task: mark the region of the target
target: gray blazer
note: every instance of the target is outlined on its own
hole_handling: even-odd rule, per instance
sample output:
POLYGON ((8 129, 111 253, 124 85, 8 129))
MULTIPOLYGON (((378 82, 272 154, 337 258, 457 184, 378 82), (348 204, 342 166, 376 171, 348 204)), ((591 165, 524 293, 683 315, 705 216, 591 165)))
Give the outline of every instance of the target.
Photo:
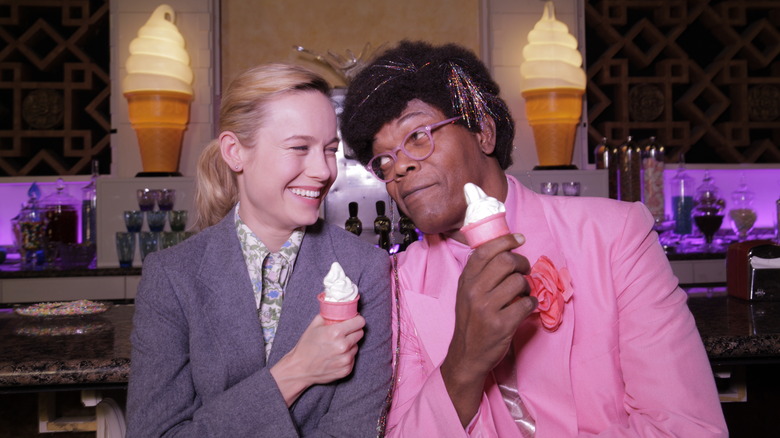
POLYGON ((173 247, 147 256, 135 304, 128 402, 128 437, 184 436, 189 437, 312 436, 367 437, 376 435, 376 426, 391 380, 390 275, 389 258, 384 251, 374 248, 340 228, 320 222, 307 228, 285 295, 282 314, 267 365, 264 355, 264 343, 252 288, 231 213, 219 223, 173 247), (291 350, 319 310, 316 296, 322 289, 322 282, 333 261, 338 261, 348 276, 358 284, 361 295, 358 309, 367 322, 351 376, 329 384, 312 386, 288 409, 270 372, 270 367, 291 350))

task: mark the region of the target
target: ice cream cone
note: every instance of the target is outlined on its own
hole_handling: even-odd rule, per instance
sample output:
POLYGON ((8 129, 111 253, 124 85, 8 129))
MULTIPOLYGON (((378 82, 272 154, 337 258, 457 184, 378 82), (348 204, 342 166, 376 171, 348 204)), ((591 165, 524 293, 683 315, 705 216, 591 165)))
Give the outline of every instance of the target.
POLYGON ((467 242, 471 248, 475 248, 488 241, 510 233, 505 217, 507 213, 501 212, 487 217, 476 222, 468 224, 463 226, 460 231, 465 235, 467 242))
POLYGON ((582 110, 582 97, 584 90, 572 88, 535 89, 521 92, 526 102, 526 112, 529 123, 533 130, 539 163, 540 167, 571 166, 576 129, 580 121, 582 110))
POLYGON ((333 324, 353 318, 358 314, 358 303, 360 295, 358 293, 357 297, 352 300, 343 302, 327 301, 325 299, 325 291, 317 295, 320 305, 320 314, 328 325, 333 324))
POLYGON ((124 93, 129 105, 129 118, 138 138, 144 172, 176 173, 178 170, 183 134, 189 120, 189 106, 193 95, 179 92, 154 90, 155 91, 134 91, 124 93))

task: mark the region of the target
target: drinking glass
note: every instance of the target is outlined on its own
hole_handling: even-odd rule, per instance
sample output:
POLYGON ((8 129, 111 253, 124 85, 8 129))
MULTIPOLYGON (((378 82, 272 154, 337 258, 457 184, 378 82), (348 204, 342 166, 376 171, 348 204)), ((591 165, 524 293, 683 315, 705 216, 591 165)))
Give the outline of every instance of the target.
POLYGON ((143 225, 143 212, 139 210, 131 210, 127 211, 124 211, 123 215, 127 231, 131 233, 136 232, 140 232, 143 225))
POLYGON ((580 183, 575 181, 569 182, 563 182, 562 184, 563 194, 566 196, 580 196, 581 191, 581 187, 580 183))
POLYGON ((159 196, 157 201, 159 209, 164 211, 168 211, 172 210, 175 202, 175 189, 162 189, 157 191, 159 196))
POLYGON ((150 211, 154 210, 155 205, 157 202, 158 195, 158 191, 146 188, 142 189, 137 189, 137 199, 140 211, 150 211))
POLYGON ((187 210, 172 210, 168 212, 169 216, 169 221, 170 227, 172 231, 183 231, 185 230, 188 218, 188 214, 187 210))
POLYGON ((175 245, 179 243, 182 239, 181 232, 162 232, 160 239, 160 249, 165 249, 175 245))
POLYGON ((542 183, 541 184, 540 192, 541 194, 550 195, 557 195, 558 191, 558 183, 552 182, 544 182, 542 183))
POLYGON ((161 211, 147 211, 146 214, 147 222, 150 231, 155 232, 160 232, 164 230, 166 220, 167 212, 159 210, 161 211))
POLYGON ((129 232, 116 232, 116 246, 119 265, 122 268, 127 268, 132 267, 135 250, 135 233, 129 232))
POLYGON ((143 262, 146 256, 151 253, 159 249, 159 233, 153 232, 140 232, 139 235, 139 243, 141 252, 142 262, 143 262))

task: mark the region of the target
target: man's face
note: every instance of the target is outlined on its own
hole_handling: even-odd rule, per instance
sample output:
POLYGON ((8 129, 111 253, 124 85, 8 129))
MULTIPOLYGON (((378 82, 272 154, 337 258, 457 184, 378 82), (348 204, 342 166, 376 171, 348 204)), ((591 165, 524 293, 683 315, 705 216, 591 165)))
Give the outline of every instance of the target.
MULTIPOLYGON (((466 205, 463 187, 468 181, 481 186, 481 171, 489 158, 480 147, 479 135, 471 132, 462 125, 448 124, 433 131, 434 149, 431 156, 421 161, 412 160, 399 150, 395 168, 396 178, 386 184, 388 193, 421 231, 427 234, 447 233, 457 230, 462 226, 466 205)), ((409 102, 400 116, 384 125, 374 137, 373 154, 391 151, 401 143, 408 133, 418 128, 445 120, 445 114, 435 107, 416 99, 409 102)))

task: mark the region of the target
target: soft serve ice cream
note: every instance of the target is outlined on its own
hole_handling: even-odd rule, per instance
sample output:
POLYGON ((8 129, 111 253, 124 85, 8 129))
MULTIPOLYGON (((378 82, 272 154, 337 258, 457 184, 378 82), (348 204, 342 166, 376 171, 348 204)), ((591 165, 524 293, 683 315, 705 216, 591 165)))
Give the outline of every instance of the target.
POLYGON ((325 295, 323 300, 330 302, 344 302, 354 300, 358 294, 358 288, 346 275, 341 266, 338 262, 333 262, 329 271, 323 281, 324 291, 325 295))
POLYGON ((520 70, 523 81, 522 94, 526 101, 526 111, 528 120, 533 130, 540 167, 570 167, 577 124, 580 120, 582 109, 582 98, 586 85, 586 76, 582 66, 582 55, 577 49, 578 44, 576 38, 570 34, 566 24, 556 19, 552 0, 545 3, 543 15, 528 35, 528 43, 523 50, 524 59, 520 70))
POLYGON ((349 319, 357 315, 357 307, 359 299, 358 287, 349 279, 338 262, 333 262, 329 271, 323 281, 323 285, 324 291, 317 296, 320 303, 320 313, 329 325, 330 324, 349 319))
POLYGON ((464 234, 469 245, 473 248, 475 248, 483 243, 506 234, 510 233, 505 217, 506 215, 506 209, 503 203, 495 198, 489 196, 478 186, 472 183, 466 183, 464 186, 464 193, 467 203, 467 207, 463 226, 460 231, 464 234))
POLYGON ((170 6, 164 4, 157 7, 148 20, 139 30, 137 36, 130 44, 130 55, 125 65, 127 72, 122 84, 123 92, 128 101, 130 121, 138 137, 144 171, 171 173, 177 172, 183 134, 189 118, 189 106, 193 96, 192 83, 194 78, 184 39, 175 24, 175 13, 170 6))

